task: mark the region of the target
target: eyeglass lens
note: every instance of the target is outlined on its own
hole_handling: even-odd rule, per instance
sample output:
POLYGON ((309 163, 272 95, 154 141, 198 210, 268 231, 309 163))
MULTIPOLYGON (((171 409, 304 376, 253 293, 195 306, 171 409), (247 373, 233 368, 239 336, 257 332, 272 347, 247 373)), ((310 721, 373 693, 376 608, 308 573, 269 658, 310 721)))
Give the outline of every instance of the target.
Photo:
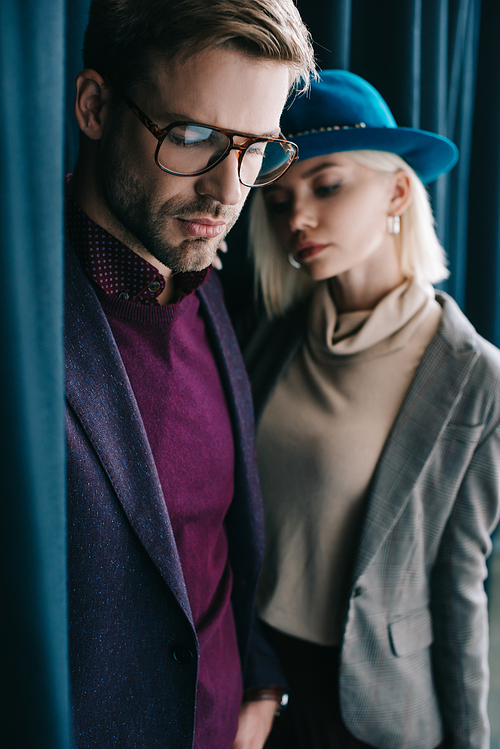
MULTIPOLYGON (((230 140, 228 136, 216 130, 195 124, 182 124, 171 129, 165 136, 158 153, 158 163, 169 171, 184 175, 196 174, 216 163, 227 151, 230 145, 230 140)), ((250 145, 245 151, 241 160, 240 179, 247 186, 256 186, 270 182, 281 174, 292 160, 294 155, 287 143, 283 144, 279 141, 262 141, 250 145)))

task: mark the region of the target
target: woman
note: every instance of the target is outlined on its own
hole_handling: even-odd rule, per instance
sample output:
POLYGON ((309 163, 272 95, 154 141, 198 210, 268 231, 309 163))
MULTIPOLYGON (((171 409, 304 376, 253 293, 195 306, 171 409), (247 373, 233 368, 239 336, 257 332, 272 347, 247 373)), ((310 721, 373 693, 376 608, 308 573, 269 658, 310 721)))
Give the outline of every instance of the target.
POLYGON ((450 297, 431 286, 447 276, 444 253, 436 237, 424 184, 451 168, 457 160, 456 146, 440 136, 409 128, 398 128, 385 102, 374 88, 357 76, 344 71, 325 71, 308 96, 297 99, 283 119, 283 132, 299 146, 300 158, 279 181, 257 193, 252 207, 251 237, 257 276, 268 318, 256 332, 246 352, 258 420, 257 446, 266 514, 266 557, 257 606, 267 634, 280 657, 290 688, 289 707, 277 721, 267 747, 301 749, 371 746, 386 749, 482 748, 489 747, 487 714, 487 608, 483 584, 491 533, 498 519, 500 471, 500 353, 478 335, 450 297))

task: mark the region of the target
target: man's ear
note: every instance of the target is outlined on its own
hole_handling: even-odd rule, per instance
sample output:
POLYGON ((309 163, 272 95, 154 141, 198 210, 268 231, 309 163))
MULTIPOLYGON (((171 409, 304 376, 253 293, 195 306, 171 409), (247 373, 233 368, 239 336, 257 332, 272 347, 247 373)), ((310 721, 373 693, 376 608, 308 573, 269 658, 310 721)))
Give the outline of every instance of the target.
POLYGON ((76 82, 75 114, 79 126, 83 133, 92 140, 99 140, 102 136, 104 124, 109 111, 110 101, 110 87, 98 73, 91 69, 85 69, 78 74, 76 82))
POLYGON ((390 200, 389 214, 401 216, 403 214, 410 204, 412 199, 412 187, 410 179, 407 173, 403 170, 399 170, 393 175, 392 192, 390 200))

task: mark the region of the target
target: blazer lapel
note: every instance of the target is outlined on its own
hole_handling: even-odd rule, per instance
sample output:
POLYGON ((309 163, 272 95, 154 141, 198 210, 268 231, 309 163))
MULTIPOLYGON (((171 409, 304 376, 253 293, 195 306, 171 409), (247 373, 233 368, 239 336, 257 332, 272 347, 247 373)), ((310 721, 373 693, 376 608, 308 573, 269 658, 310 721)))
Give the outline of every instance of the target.
POLYGON ((226 520, 228 531, 228 537, 232 567, 235 577, 239 575, 247 580, 257 575, 261 550, 263 544, 264 524, 254 446, 254 425, 253 406, 250 394, 250 386, 236 337, 228 318, 218 279, 210 279, 197 291, 210 340, 223 385, 232 422, 235 448, 235 497, 226 520), (254 543, 250 539, 258 539, 255 548, 245 547, 244 544, 254 543))
POLYGON ((441 431, 445 427, 467 381, 478 354, 473 344, 473 329, 450 298, 443 295, 445 307, 439 332, 433 339, 424 354, 383 450, 370 488, 368 508, 363 527, 354 573, 354 581, 360 577, 401 515, 410 497, 412 491, 441 431))
POLYGON ((110 329, 101 307, 73 252, 68 250, 66 262, 65 342, 67 400, 81 423, 104 468, 134 531, 192 623, 192 617, 180 562, 159 478, 134 394, 110 329))
POLYGON ((253 437, 253 429, 251 435, 240 433, 245 426, 253 423, 253 414, 248 418, 248 404, 243 402, 239 395, 245 388, 249 389, 246 373, 242 366, 235 366, 236 361, 241 356, 236 339, 229 338, 227 329, 228 325, 225 310, 222 306, 223 302, 218 293, 218 289, 214 284, 206 283, 197 291, 201 304, 201 309, 210 337, 210 342, 212 346, 223 384, 233 422, 233 426, 239 433, 237 443, 253 437), (246 382, 241 382, 244 377, 246 382))
POLYGON ((255 422, 257 426, 279 380, 297 353, 306 335, 307 325, 307 319, 310 299, 299 303, 283 317, 278 317, 271 320, 262 318, 244 351, 244 361, 251 380, 255 414, 255 422))

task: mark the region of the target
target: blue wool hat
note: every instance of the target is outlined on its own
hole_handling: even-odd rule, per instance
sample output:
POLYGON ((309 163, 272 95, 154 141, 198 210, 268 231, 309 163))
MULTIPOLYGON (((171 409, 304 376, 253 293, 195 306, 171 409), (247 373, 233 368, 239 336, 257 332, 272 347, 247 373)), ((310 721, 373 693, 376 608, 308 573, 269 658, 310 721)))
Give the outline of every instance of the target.
POLYGON ((336 152, 358 150, 373 150, 386 151, 398 154, 412 167, 424 183, 432 182, 441 174, 450 170, 457 162, 459 153, 454 143, 445 137, 429 132, 412 128, 398 127, 386 102, 373 86, 359 76, 345 70, 324 70, 319 81, 312 81, 310 91, 304 95, 297 97, 290 107, 284 111, 281 121, 282 131, 287 139, 298 145, 300 160, 336 152))

